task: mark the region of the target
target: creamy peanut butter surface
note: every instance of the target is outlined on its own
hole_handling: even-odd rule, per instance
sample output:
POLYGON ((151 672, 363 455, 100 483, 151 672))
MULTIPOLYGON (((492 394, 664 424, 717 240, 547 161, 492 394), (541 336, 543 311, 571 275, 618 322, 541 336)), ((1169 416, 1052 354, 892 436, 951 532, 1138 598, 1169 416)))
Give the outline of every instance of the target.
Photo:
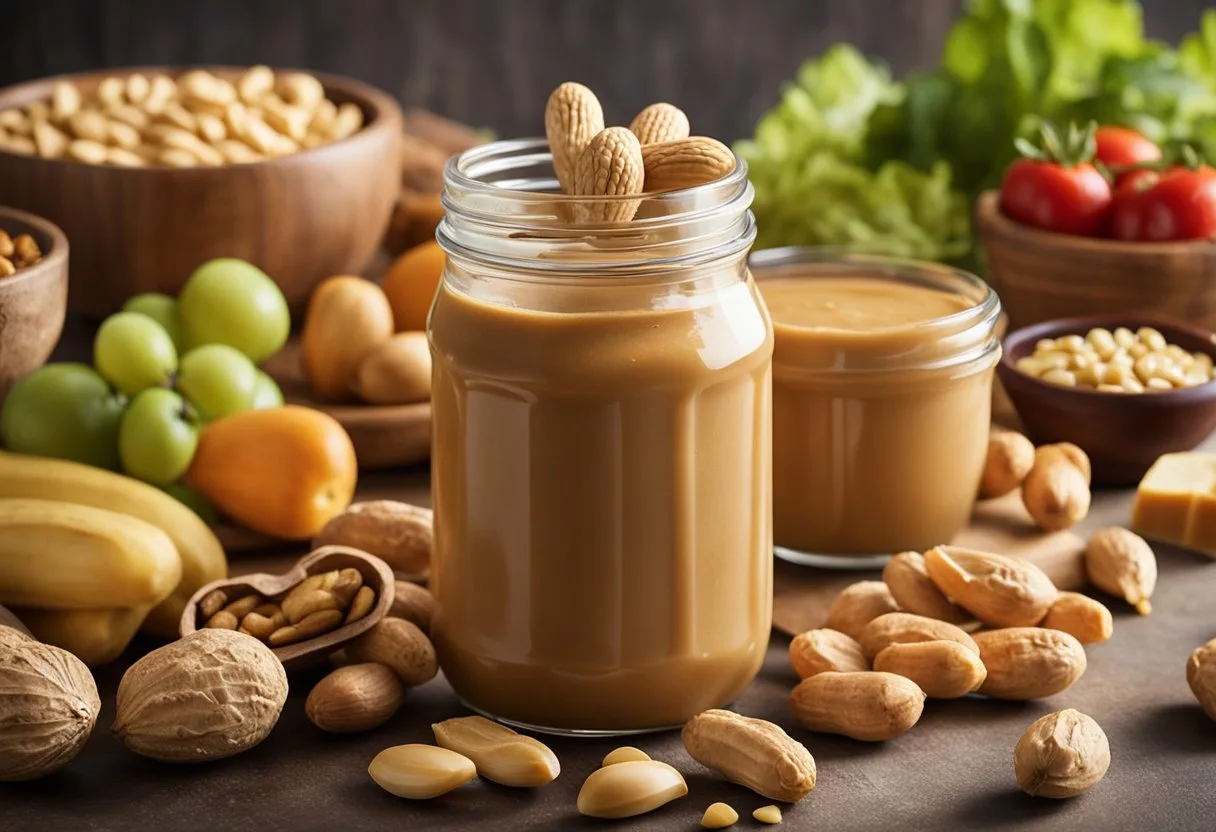
POLYGON ((976 305, 971 298, 908 281, 877 276, 799 276, 793 265, 758 283, 774 321, 774 525, 776 545, 800 552, 827 555, 877 555, 924 549, 948 541, 967 521, 974 502, 987 444, 994 359, 982 349, 992 333, 939 324, 976 305))

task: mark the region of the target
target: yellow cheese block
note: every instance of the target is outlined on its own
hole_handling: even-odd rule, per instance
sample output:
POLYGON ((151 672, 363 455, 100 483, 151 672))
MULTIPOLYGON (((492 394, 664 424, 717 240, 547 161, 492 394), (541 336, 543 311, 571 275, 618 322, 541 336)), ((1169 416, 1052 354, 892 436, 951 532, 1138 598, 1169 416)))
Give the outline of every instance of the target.
POLYGON ((1138 487, 1132 510, 1132 528, 1147 537, 1198 551, 1216 558, 1216 453, 1184 452, 1162 455, 1144 476, 1138 487))

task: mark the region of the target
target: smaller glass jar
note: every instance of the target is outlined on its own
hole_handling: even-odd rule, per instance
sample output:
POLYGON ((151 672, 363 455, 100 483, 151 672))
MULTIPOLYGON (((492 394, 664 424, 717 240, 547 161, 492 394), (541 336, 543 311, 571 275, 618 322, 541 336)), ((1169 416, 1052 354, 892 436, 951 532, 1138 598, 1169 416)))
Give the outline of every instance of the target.
POLYGON ((853 568, 882 564, 891 554, 947 543, 970 520, 986 455, 994 371, 1001 353, 997 330, 1001 307, 994 291, 973 275, 934 263, 802 248, 755 251, 749 263, 774 321, 775 345, 773 368, 774 532, 777 556, 799 563, 853 568))

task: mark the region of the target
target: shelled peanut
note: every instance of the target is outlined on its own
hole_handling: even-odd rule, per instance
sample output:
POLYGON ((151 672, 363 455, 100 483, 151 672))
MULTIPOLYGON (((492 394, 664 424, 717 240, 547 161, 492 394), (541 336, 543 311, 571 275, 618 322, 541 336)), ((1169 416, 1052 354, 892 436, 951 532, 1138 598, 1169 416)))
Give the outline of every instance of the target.
POLYGON ((1019 359, 1015 366, 1021 372, 1048 383, 1060 386, 1086 388, 1106 393, 1131 394, 1161 392, 1208 383, 1213 380, 1213 362, 1211 356, 1203 352, 1190 352, 1175 344, 1168 344, 1163 334, 1155 328, 1144 326, 1134 332, 1123 326, 1112 331, 1102 328, 1091 329, 1085 335, 1073 334, 1038 341, 1032 354, 1019 359))
POLYGON ((43 254, 36 240, 29 234, 19 234, 15 237, 10 236, 7 231, 0 229, 0 279, 14 275, 18 271, 41 262, 43 254))
POLYGON ((0 150, 45 158, 124 167, 164 166, 190 167, 248 163, 309 149, 349 137, 363 127, 364 114, 355 103, 329 100, 319 79, 302 72, 276 73, 267 66, 254 66, 233 80, 197 68, 174 78, 164 74, 147 75, 139 73, 106 77, 95 86, 82 86, 69 79, 56 82, 48 99, 33 101, 22 109, 0 110, 0 150))

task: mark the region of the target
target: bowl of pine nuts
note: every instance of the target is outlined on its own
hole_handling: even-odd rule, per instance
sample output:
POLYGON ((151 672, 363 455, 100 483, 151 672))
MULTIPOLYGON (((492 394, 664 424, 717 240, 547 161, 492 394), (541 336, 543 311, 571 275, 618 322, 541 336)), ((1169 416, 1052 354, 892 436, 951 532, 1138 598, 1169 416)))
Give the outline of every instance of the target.
POLYGON ((1017 330, 1006 336, 998 375, 1028 435, 1038 444, 1071 441, 1089 454, 1096 486, 1135 485, 1159 455, 1195 448, 1216 429, 1216 335, 1195 325, 1171 319, 1121 313, 1052 320, 1017 330))
POLYGON ((16 381, 44 364, 57 344, 65 319, 68 284, 68 244, 65 234, 52 223, 40 217, 8 207, 0 207, 0 403, 16 381))
POLYGON ((256 264, 280 284, 293 310, 301 310, 314 284, 333 274, 358 272, 376 252, 396 199, 402 124, 401 110, 391 96, 355 80, 304 71, 258 67, 146 67, 58 76, 0 89, 0 174, 6 203, 50 219, 65 231, 74 249, 70 308, 95 318, 114 312, 129 296, 142 292, 176 293, 197 265, 214 257, 240 257, 256 264))

